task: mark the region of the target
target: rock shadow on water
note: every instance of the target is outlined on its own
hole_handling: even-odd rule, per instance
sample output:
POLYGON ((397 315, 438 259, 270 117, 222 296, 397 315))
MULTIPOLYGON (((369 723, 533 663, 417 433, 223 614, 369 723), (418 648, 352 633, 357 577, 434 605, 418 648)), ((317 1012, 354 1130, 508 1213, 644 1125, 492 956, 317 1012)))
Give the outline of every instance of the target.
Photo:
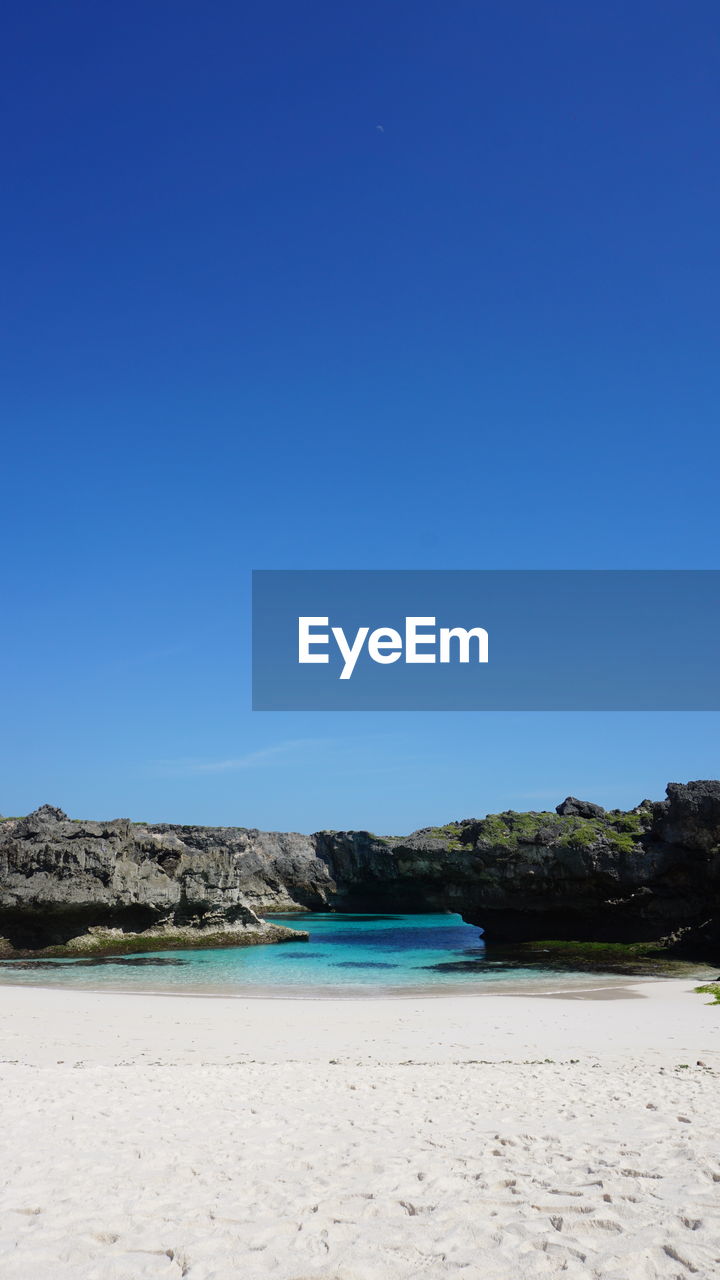
POLYGON ((327 917, 329 919, 341 920, 342 922, 355 923, 370 923, 385 922, 396 923, 404 918, 398 915, 354 915, 343 913, 341 915, 336 913, 327 917))
POLYGON ((349 960, 345 961, 334 962, 333 967, 364 969, 391 969, 400 967, 396 964, 391 962, 373 961, 354 961, 349 960))
POLYGON ((0 961, 0 967, 11 972, 23 971, 51 970, 57 972, 64 972, 71 968, 108 966, 139 967, 183 967, 189 962, 185 959, 172 957, 140 956, 136 957, 101 957, 85 958, 68 961, 47 959, 43 960, 0 961))
POLYGON ((329 921, 342 924, 347 923, 371 923, 384 922, 395 923, 403 919, 402 915, 372 914, 352 914, 341 912, 313 912, 309 913, 289 912, 270 912, 267 917, 273 920, 289 920, 299 923, 310 914, 313 921, 322 923, 329 921))
POLYGON ((85 959, 78 962, 83 965, 117 965, 131 967, 183 967, 189 963, 187 959, 175 957, 140 956, 136 957, 100 957, 95 960, 85 959))
POLYGON ((398 953, 427 949, 437 951, 465 953, 469 945, 472 950, 485 948, 477 930, 464 925, 453 927, 434 925, 413 926, 409 928, 401 926, 394 928, 380 928, 369 930, 340 928, 322 933, 322 941, 329 944, 356 945, 366 948, 398 953))

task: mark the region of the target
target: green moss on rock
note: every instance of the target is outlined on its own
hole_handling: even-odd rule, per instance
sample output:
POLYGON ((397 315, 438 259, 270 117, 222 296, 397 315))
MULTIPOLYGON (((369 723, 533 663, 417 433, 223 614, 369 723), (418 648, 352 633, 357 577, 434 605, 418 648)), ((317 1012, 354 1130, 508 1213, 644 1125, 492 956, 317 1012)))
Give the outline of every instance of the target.
POLYGON ((123 955, 172 950, 210 949, 253 946, 271 943, 308 941, 309 932, 274 924, 266 924, 262 929, 249 927, 206 928, 188 927, 174 927, 158 928, 139 933, 124 932, 118 929, 98 927, 63 944, 32 950, 0 950, 2 958, 66 958, 123 955))
POLYGON ((626 943, 565 940, 549 940, 516 944, 510 949, 498 949, 511 951, 517 963, 546 969, 598 973, 615 973, 631 976, 699 976, 699 965, 674 957, 664 941, 626 943))
MULTIPOLYGON (((574 815, 561 815, 547 811, 519 813, 508 811, 499 814, 489 815, 478 822, 465 825, 466 836, 472 830, 475 846, 481 849, 507 848, 509 852, 528 844, 564 848, 587 849, 604 844, 619 852, 631 853, 651 820, 649 813, 613 813, 598 817, 582 817, 574 815)), ((438 833, 445 829, 437 828, 438 833)))

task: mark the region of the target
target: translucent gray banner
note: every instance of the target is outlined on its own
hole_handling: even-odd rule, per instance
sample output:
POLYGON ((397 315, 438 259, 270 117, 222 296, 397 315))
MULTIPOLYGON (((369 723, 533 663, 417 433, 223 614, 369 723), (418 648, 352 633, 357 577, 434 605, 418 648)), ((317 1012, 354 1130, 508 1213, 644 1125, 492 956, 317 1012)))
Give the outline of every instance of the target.
POLYGON ((720 710, 720 570, 624 571, 481 571, 256 571, 253 576, 253 708, 261 710, 720 710))

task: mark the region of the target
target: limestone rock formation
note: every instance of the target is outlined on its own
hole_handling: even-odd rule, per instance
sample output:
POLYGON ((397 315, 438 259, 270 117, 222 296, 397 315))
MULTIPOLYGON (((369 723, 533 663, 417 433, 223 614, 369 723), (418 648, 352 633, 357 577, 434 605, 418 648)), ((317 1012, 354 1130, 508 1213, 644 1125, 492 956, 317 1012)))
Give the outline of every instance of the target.
MULTIPOLYGON (((186 946, 201 930, 206 943, 233 945, 298 938, 298 932, 264 922, 259 916, 266 909, 297 909, 311 885, 329 880, 326 868, 314 859, 312 842, 305 836, 278 835, 233 829, 134 824, 124 818, 106 822, 72 821, 60 810, 46 804, 23 819, 5 819, 0 825, 0 935, 7 939, 5 950, 27 951, 73 944, 72 949, 88 950, 89 942, 77 943, 94 928, 94 949, 101 950, 108 937, 97 930, 121 930, 129 942, 140 933, 149 944, 156 937, 166 945, 186 946)), ((117 934, 108 940, 116 948, 117 934)))
POLYGON ((485 929, 487 940, 577 939, 603 941, 644 941, 670 937, 685 954, 720 961, 720 781, 669 784, 665 801, 643 803, 627 813, 568 798, 555 812, 505 813, 423 829, 404 837, 380 837, 367 832, 271 833, 248 829, 139 824, 123 819, 106 822, 71 821, 61 810, 46 805, 26 818, 0 820, 0 932, 7 954, 68 946, 74 951, 263 942, 299 936, 260 918, 270 911, 334 910, 455 911, 485 929))

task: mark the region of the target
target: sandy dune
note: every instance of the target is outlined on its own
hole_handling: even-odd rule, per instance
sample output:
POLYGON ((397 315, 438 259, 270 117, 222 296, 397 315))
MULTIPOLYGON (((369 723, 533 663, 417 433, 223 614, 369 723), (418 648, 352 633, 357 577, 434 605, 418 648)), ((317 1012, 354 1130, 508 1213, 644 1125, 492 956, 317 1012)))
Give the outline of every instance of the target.
POLYGON ((422 1276, 510 1280, 557 1275, 622 1280, 720 1275, 720 1011, 691 993, 691 982, 674 980, 631 985, 628 998, 456 997, 421 1000, 288 1001, 173 998, 0 987, 2 1097, 0 1223, 1 1280, 229 1280, 235 1278, 378 1280, 422 1276))

